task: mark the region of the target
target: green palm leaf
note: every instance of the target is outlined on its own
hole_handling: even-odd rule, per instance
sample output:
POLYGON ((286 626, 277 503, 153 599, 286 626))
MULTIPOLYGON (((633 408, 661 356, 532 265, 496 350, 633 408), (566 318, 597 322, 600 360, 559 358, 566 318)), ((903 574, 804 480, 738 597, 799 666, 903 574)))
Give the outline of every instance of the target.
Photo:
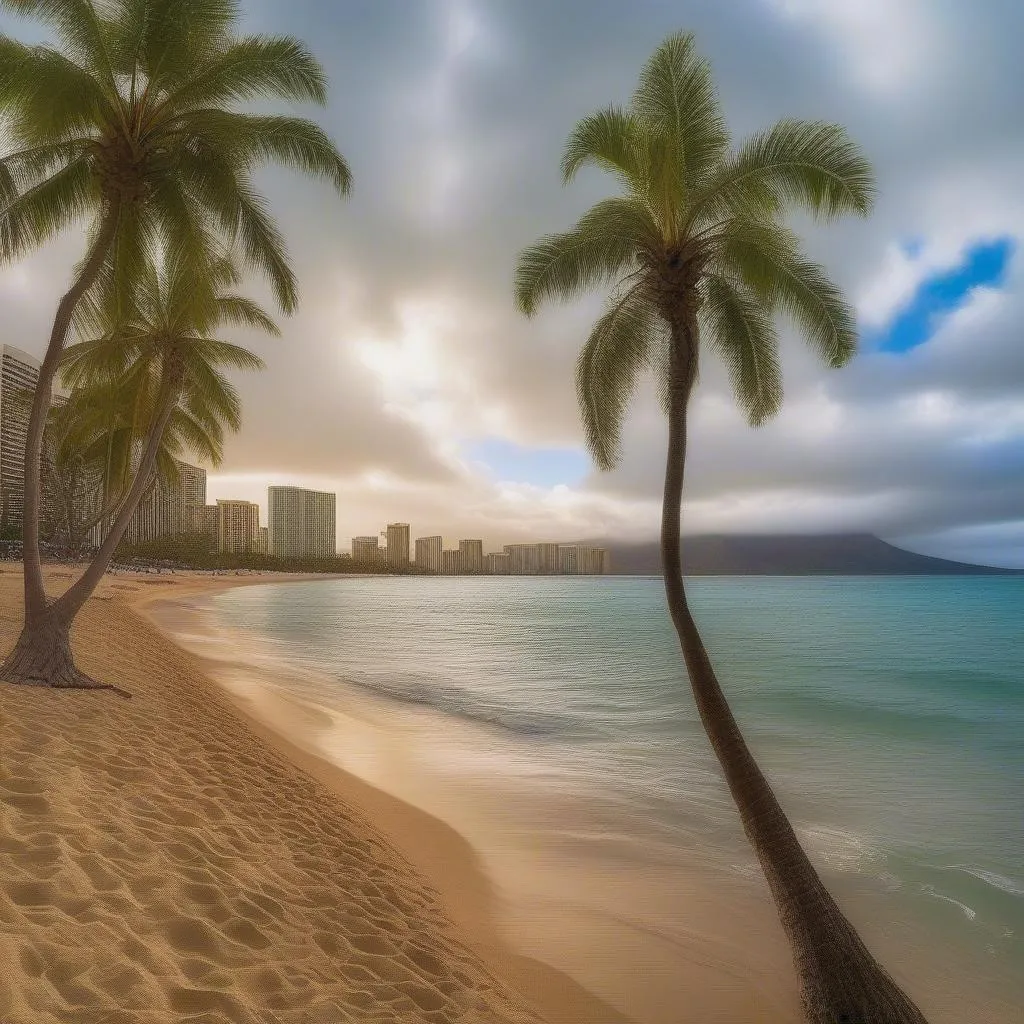
POLYGON ((613 302, 594 327, 578 358, 576 368, 576 389, 583 420, 586 444, 599 468, 607 470, 616 465, 620 457, 621 428, 626 409, 635 391, 640 374, 650 360, 651 350, 659 330, 659 316, 641 287, 637 285, 613 302))
POLYGON ((517 305, 528 316, 533 314, 542 300, 551 296, 569 298, 603 281, 616 279, 635 269, 638 254, 658 245, 658 231, 648 211, 634 199, 612 198, 598 203, 581 219, 573 230, 563 234, 546 236, 522 253, 517 264, 515 289, 517 305))
POLYGON ((777 335, 770 314, 758 300, 724 277, 710 274, 706 280, 707 302, 701 307, 700 318, 712 345, 726 364, 736 400, 754 427, 778 413, 783 397, 782 378, 778 355, 777 335))

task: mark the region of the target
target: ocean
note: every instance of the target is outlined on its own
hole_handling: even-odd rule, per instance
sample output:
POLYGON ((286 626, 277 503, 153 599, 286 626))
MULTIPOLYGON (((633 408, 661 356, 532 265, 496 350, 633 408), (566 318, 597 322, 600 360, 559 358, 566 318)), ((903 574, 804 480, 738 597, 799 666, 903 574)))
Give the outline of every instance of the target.
MULTIPOLYGON (((712 577, 688 581, 691 605, 742 729, 827 884, 904 928, 924 948, 937 942, 965 968, 962 986, 996 985, 1015 1000, 1024 966, 1024 577, 712 577)), ((291 695, 323 708, 343 708, 353 692, 364 692, 412 722, 421 714, 434 732, 451 729, 448 756, 436 769, 467 781, 484 776, 563 807, 589 806, 588 815, 548 816, 540 827, 574 841, 617 846, 671 864, 673 851, 694 850, 734 873, 737 886, 757 876, 757 868, 697 718, 659 579, 622 577, 480 578, 378 577, 237 588, 215 598, 211 609, 219 628, 250 636, 252 657, 285 669, 291 695)))

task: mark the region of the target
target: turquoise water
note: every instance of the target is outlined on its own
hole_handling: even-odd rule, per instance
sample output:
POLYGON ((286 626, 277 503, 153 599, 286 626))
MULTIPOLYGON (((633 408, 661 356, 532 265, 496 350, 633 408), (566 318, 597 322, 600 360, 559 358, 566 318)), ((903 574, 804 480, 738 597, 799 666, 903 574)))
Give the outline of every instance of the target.
MULTIPOLYGON (((690 582, 691 603, 741 726, 827 881, 851 876, 893 901, 922 928, 934 928, 1011 975, 1024 964, 1024 577, 877 578, 701 578, 690 582)), ((356 684, 411 707, 424 706, 500 732, 506 753, 501 769, 547 790, 602 802, 604 827, 635 843, 719 848, 741 873, 753 863, 737 836, 734 811, 697 721, 659 580, 650 578, 371 578, 239 588, 215 599, 221 624, 265 637, 281 657, 317 671, 307 696, 327 705, 339 699, 332 679, 356 684)))

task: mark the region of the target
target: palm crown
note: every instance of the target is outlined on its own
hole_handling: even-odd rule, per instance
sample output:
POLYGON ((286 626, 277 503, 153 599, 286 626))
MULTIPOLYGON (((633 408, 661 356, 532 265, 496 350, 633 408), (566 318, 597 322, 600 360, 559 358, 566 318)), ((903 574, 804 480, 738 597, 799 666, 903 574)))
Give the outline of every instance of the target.
POLYGON ((569 298, 605 282, 613 285, 612 299, 590 334, 577 362, 576 383, 588 446, 600 468, 610 469, 619 459, 621 421, 642 370, 653 370, 663 394, 669 387, 669 340, 674 330, 683 333, 692 359, 690 385, 697 374, 698 337, 705 336, 727 365, 738 402, 755 426, 777 412, 783 396, 774 315, 782 310, 793 317, 807 339, 830 366, 841 366, 856 349, 855 316, 823 269, 802 255, 796 236, 780 222, 788 207, 803 207, 821 219, 870 211, 874 187, 870 165, 839 125, 784 119, 733 150, 707 62, 695 53, 691 34, 669 36, 648 61, 628 109, 606 108, 579 121, 566 144, 560 168, 566 184, 587 164, 613 173, 623 193, 596 203, 569 232, 546 236, 520 254, 515 281, 517 306, 530 316, 547 297, 569 298))
POLYGON ((0 0, 0 8, 35 16, 50 24, 61 47, 30 46, 0 35, 0 108, 5 116, 5 154, 0 161, 0 261, 14 260, 80 218, 104 214, 116 221, 117 266, 127 272, 158 233, 177 245, 202 246, 213 228, 237 244, 245 264, 267 275, 283 310, 293 310, 298 290, 281 236, 251 178, 254 167, 272 160, 327 179, 344 195, 350 187, 350 170, 327 136, 313 122, 297 117, 248 113, 235 109, 245 101, 274 96, 290 101, 325 103, 326 87, 322 68, 300 42, 289 37, 234 36, 239 5, 233 0, 0 0))
POLYGON ((76 393, 92 395, 97 412, 110 418, 106 441, 109 453, 106 477, 115 492, 127 486, 141 449, 169 404, 172 408, 160 442, 157 465, 161 477, 174 477, 174 460, 189 452, 216 466, 222 460, 225 430, 238 431, 242 421, 238 392, 223 370, 255 370, 263 367, 262 359, 246 348, 216 336, 224 327, 256 328, 276 336, 279 328, 257 303, 231 290, 240 282, 236 262, 222 254, 206 262, 196 261, 190 250, 180 247, 156 253, 136 270, 127 306, 111 266, 76 310, 76 328, 84 340, 67 348, 62 359, 62 381, 76 393))

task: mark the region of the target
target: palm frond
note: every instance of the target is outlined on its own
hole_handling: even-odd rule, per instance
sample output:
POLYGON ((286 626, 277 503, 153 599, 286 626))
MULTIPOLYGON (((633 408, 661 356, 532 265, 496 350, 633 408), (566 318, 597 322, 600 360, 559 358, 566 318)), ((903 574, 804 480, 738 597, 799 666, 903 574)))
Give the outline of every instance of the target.
POLYGON ((745 412, 751 425, 757 426, 777 413, 783 398, 782 377, 778 354, 777 336, 771 317, 762 304, 731 280, 719 275, 710 275, 705 279, 706 301, 699 314, 703 331, 727 367, 737 403, 745 412))
POLYGON ((842 126, 828 123, 786 119, 748 140, 732 159, 725 162, 694 198, 691 213, 691 224, 738 214, 762 219, 778 217, 789 205, 801 206, 820 219, 829 220, 844 214, 866 215, 872 208, 875 192, 875 179, 870 163, 842 126))
POLYGON ((653 127, 653 134, 667 140, 662 161, 673 160, 678 191, 682 191, 686 183, 693 184, 722 159, 729 146, 729 133, 716 92, 709 62, 696 52, 693 34, 675 33, 667 38, 657 49, 644 67, 632 100, 633 112, 653 127))
POLYGON ((216 56, 193 77, 176 89, 168 101, 168 108, 174 112, 269 97, 276 97, 295 102, 312 102, 325 105, 327 98, 327 80, 322 66, 299 40, 286 36, 250 36, 235 41, 216 56))
POLYGON ((626 409, 635 392, 640 372, 648 365, 651 347, 659 327, 659 316, 653 304, 648 301, 641 286, 636 285, 615 301, 596 323, 578 357, 575 376, 576 390, 583 422, 586 444, 600 470, 610 470, 617 464, 621 453, 621 428, 626 409))
POLYGON ((631 189, 640 184, 643 173, 640 145, 641 127, 633 115, 616 107, 610 107, 578 120, 566 144, 560 164, 564 184, 569 184, 583 166, 592 165, 615 174, 626 187, 631 189))
POLYGON ((659 244, 660 236, 649 212, 636 199, 612 198, 596 203, 569 232, 545 236, 520 254, 516 267, 515 290, 517 306, 526 316, 532 316, 542 301, 549 297, 573 298, 588 288, 605 281, 621 279, 636 267, 639 254, 652 250, 659 244))
POLYGON ((107 50, 107 44, 102 20, 92 0, 0 0, 0 10, 7 10, 19 15, 37 18, 54 29, 63 47, 71 56, 74 61, 98 79, 113 88, 114 78, 107 50))
POLYGON ((219 318, 222 323, 258 329, 276 337, 280 336, 280 329, 274 320, 255 302, 247 297, 236 295, 223 295, 218 299, 219 313, 219 318))
POLYGON ((147 80, 163 91, 175 87, 195 75, 204 62, 213 59, 230 44, 230 30, 239 18, 240 8, 236 0, 119 0, 120 4, 128 7, 121 19, 129 30, 128 39, 136 48, 134 57, 147 80))
POLYGON ((857 329, 855 312, 821 266, 803 257, 795 234, 782 226, 762 223, 738 221, 732 224, 722 241, 720 264, 739 276, 746 288, 761 301, 769 312, 781 311, 787 313, 801 329, 801 333, 830 367, 838 368, 850 361, 857 349, 857 329))
POLYGON ((27 190, 11 197, 0 210, 0 263, 14 260, 49 241, 62 230, 85 215, 96 203, 95 184, 87 159, 79 158, 27 190))
POLYGON ((247 172, 264 163, 274 162, 308 175, 323 178, 330 182, 339 194, 345 195, 350 191, 352 177, 348 165, 326 133, 311 121, 290 116, 252 115, 219 110, 205 109, 188 113, 180 119, 181 129, 198 144, 215 150, 234 166, 247 172))

